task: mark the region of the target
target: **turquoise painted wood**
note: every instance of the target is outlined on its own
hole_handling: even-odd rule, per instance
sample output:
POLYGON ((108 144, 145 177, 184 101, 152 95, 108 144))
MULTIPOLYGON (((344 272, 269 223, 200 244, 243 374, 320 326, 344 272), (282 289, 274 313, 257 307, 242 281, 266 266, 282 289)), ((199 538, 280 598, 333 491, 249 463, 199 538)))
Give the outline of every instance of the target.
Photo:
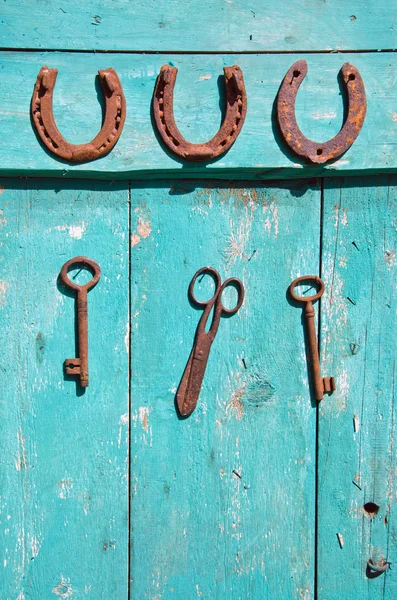
MULTIPOLYGON (((397 127, 396 5, 385 0, 270 3, 214 0, 210 3, 99 1, 4 1, 1 8, 0 167, 0 413, 2 428, 0 439, 0 600, 100 599, 337 600, 394 600, 397 596, 395 568, 376 578, 367 577, 366 562, 397 561, 395 432, 397 127), (367 119, 356 143, 341 159, 325 167, 305 166, 282 146, 274 119, 274 99, 287 69, 298 59, 307 59, 310 70, 298 94, 296 109, 298 124, 306 136, 323 142, 338 133, 343 119, 343 103, 337 75, 343 63, 350 60, 363 75, 368 99, 367 119), (94 137, 101 125, 101 101, 95 76, 99 68, 115 67, 127 98, 127 120, 120 141, 106 158, 75 167, 55 159, 40 146, 30 123, 30 99, 37 74, 43 64, 60 69, 54 97, 55 120, 68 142, 83 143, 94 137), (204 142, 215 134, 222 118, 222 67, 236 63, 243 69, 248 96, 248 114, 240 137, 227 154, 209 165, 183 164, 163 150, 154 132, 149 109, 156 77, 164 62, 178 67, 174 116, 183 135, 191 142, 204 142), (246 301, 237 315, 222 322, 212 350, 198 406, 190 419, 178 420, 173 401, 201 313, 188 303, 187 288, 194 271, 209 263, 225 277, 240 276, 246 287, 246 301), (102 266, 102 279, 89 296, 90 387, 81 395, 74 381, 63 378, 63 360, 75 353, 74 299, 56 285, 62 263, 77 254, 87 254, 102 266), (328 289, 317 311, 323 373, 336 376, 338 390, 317 407, 310 398, 301 311, 288 302, 287 287, 293 278, 310 272, 322 274, 328 289)), ((209 281, 202 280, 202 293, 210 294, 209 281)))
POLYGON ((395 564, 397 558, 395 505, 396 499, 395 401, 396 371, 396 335, 397 281, 396 248, 397 178, 378 177, 331 180, 326 181, 324 195, 323 252, 323 276, 328 288, 322 311, 322 357, 325 371, 337 377, 338 391, 321 403, 319 421, 318 485, 319 489, 318 514, 318 583, 319 597, 329 600, 357 598, 370 600, 380 598, 390 600, 397 597, 397 582, 393 570, 373 580, 366 577, 367 561, 381 562, 385 560, 395 564), (368 503, 377 504, 377 508, 363 508, 368 503))
POLYGON ((0 180, 0 321, 1 343, 0 366, 0 470, 1 474, 0 507, 0 597, 4 600, 127 598, 128 516, 128 388, 129 358, 128 336, 129 310, 128 190, 124 184, 113 183, 20 180, 0 180), (57 276, 65 261, 77 255, 86 255, 99 263, 102 269, 101 281, 88 295, 90 384, 83 395, 77 391, 75 381, 63 379, 63 360, 75 356, 74 298, 64 294, 57 284, 57 276))
POLYGON ((221 52, 278 51, 289 52, 306 50, 325 51, 383 49, 396 48, 396 32, 397 8, 394 2, 383 0, 352 1, 336 0, 329 2, 318 0, 311 2, 293 0, 279 4, 269 0, 235 1, 215 0, 209 3, 160 0, 156 2, 120 0, 88 0, 81 2, 70 0, 43 2, 39 0, 7 0, 2 7, 0 23, 2 46, 12 48, 35 48, 93 50, 165 51, 214 51, 221 52))
MULTIPOLYGON (((289 282, 298 274, 317 271, 319 263, 321 194, 318 180, 254 187, 192 181, 132 186, 131 193, 132 210, 131 301, 132 352, 131 385, 131 598, 209 598, 242 600, 248 598, 297 599, 314 597, 315 540, 315 455, 316 413, 310 402, 300 312, 285 299, 289 282), (223 278, 238 276, 245 285, 246 299, 237 316, 222 320, 212 349, 197 409, 188 419, 178 420, 173 400, 192 345, 200 312, 190 305, 186 293, 193 274, 205 264, 218 268, 223 278)), ((210 296, 209 286, 200 293, 210 296)))
POLYGON ((274 126, 273 105, 280 83, 291 64, 305 55, 174 55, 91 54, 3 52, 0 57, 2 80, 0 96, 0 124, 3 140, 0 150, 0 173, 11 175, 86 177, 114 179, 177 177, 220 177, 228 179, 273 179, 277 177, 302 177, 363 172, 397 171, 397 111, 396 60, 391 53, 308 55, 309 72, 298 93, 296 110, 299 126, 308 137, 322 141, 332 138, 339 130, 343 121, 343 105, 337 74, 345 61, 352 61, 360 71, 365 82, 368 99, 367 117, 360 135, 348 152, 339 160, 327 166, 305 166, 285 149, 274 126), (151 99, 157 75, 163 63, 171 63, 179 68, 175 94, 175 117, 182 133, 192 142, 207 141, 217 132, 221 120, 220 97, 224 65, 239 64, 244 73, 248 97, 248 112, 242 132, 228 153, 209 165, 184 164, 167 153, 156 138, 150 116, 151 99), (60 69, 54 95, 54 111, 57 124, 67 140, 76 143, 88 142, 96 135, 101 125, 101 110, 95 87, 95 77, 99 68, 116 67, 123 86, 127 102, 127 118, 121 138, 111 153, 102 159, 86 164, 74 166, 56 159, 44 150, 33 131, 30 119, 30 100, 38 72, 43 64, 60 69))

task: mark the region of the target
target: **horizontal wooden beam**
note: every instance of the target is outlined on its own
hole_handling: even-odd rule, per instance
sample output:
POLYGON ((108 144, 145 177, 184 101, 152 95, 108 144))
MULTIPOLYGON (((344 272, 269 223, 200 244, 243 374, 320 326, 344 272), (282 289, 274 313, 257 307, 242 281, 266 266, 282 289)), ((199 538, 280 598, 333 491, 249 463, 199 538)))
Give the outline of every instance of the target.
POLYGON ((366 87, 368 109, 365 123, 357 140, 344 156, 327 166, 306 165, 286 148, 275 125, 274 102, 281 82, 287 70, 301 55, 151 55, 2 52, 0 56, 1 73, 0 124, 2 142, 0 148, 0 175, 86 177, 119 179, 140 178, 185 177, 239 179, 251 178, 266 179, 397 171, 397 65, 393 54, 384 53, 311 55, 307 57, 308 73, 298 93, 296 107, 297 123, 307 137, 322 142, 333 137, 342 126, 344 109, 338 73, 343 63, 350 60, 360 71, 366 87), (224 85, 223 66, 237 63, 243 71, 248 98, 248 112, 242 132, 227 154, 209 164, 184 163, 166 152, 156 136, 151 118, 151 101, 157 74, 165 62, 179 68, 175 91, 175 118, 181 133, 191 142, 204 142, 211 138, 220 127, 224 85), (73 143, 89 142, 101 128, 101 95, 96 76, 98 69, 115 68, 121 80, 127 103, 127 115, 124 129, 119 141, 111 153, 102 159, 81 165, 71 165, 56 158, 45 150, 36 136, 30 118, 30 99, 37 75, 42 65, 57 68, 59 72, 54 94, 54 114, 57 125, 67 140, 73 143))
POLYGON ((146 0, 65 0, 61 2, 36 0, 8 0, 2 3, 0 22, 2 47, 14 48, 86 50, 171 51, 249 52, 276 51, 297 52, 301 51, 358 50, 396 48, 397 4, 386 0, 349 1, 343 0, 302 2, 291 0, 286 11, 280 3, 269 0, 253 0, 249 2, 242 0, 215 0, 208 2, 177 0, 159 0, 155 2, 146 0))

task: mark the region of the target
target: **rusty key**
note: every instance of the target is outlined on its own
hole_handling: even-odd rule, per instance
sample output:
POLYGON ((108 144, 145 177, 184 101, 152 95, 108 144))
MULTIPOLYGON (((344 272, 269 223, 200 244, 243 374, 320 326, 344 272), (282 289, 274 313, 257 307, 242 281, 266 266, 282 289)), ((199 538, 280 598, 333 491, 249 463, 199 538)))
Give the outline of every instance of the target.
POLYGON ((64 285, 76 291, 77 299, 78 339, 79 358, 66 359, 64 362, 65 372, 68 375, 78 375, 80 378, 80 386, 85 387, 89 386, 88 365, 88 308, 87 295, 88 291, 94 287, 100 279, 101 273, 99 265, 95 262, 84 256, 78 256, 66 262, 63 266, 60 273, 60 279, 64 285), (93 277, 89 282, 84 285, 78 285, 72 282, 68 276, 68 272, 74 266, 80 266, 83 268, 88 268, 93 273, 93 277))
POLYGON ((314 388, 314 394, 317 401, 321 401, 325 393, 332 393, 336 388, 334 377, 321 377, 316 331, 314 318, 315 314, 313 306, 313 302, 317 300, 323 295, 325 287, 324 282, 317 276, 310 275, 299 277, 292 282, 289 287, 289 293, 296 302, 304 303, 304 314, 307 327, 307 336, 309 347, 309 353, 312 383, 314 388), (303 282, 313 282, 318 289, 317 293, 311 296, 299 296, 295 294, 294 287, 303 282))

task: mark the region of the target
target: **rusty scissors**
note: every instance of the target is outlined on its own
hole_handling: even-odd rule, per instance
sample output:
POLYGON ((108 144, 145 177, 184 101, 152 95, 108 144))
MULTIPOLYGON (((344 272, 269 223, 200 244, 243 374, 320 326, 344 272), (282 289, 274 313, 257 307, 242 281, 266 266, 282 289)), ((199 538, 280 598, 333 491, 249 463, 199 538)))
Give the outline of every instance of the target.
POLYGON ((240 308, 244 299, 244 285, 239 279, 232 277, 222 283, 220 275, 217 270, 211 267, 203 267, 196 272, 190 283, 188 293, 189 300, 199 307, 204 308, 196 332, 193 347, 176 395, 176 402, 181 416, 187 416, 191 414, 196 406, 199 396, 211 347, 216 335, 222 315, 234 315, 240 308), (194 287, 198 276, 209 274, 214 280, 216 286, 214 296, 207 301, 198 301, 194 294, 194 287), (237 290, 237 305, 233 308, 226 308, 223 304, 221 298, 225 288, 231 286, 237 290), (206 325, 212 309, 213 313, 210 329, 206 332, 206 325))

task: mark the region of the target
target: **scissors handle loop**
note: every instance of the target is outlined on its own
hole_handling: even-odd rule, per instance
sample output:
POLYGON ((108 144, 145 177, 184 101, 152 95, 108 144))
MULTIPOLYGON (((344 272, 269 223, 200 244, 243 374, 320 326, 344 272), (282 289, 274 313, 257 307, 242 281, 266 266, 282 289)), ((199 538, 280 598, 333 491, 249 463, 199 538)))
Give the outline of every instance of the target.
POLYGON ((212 305, 215 301, 221 288, 221 279, 220 275, 217 270, 209 266, 205 266, 197 271, 193 277, 190 283, 188 291, 189 299, 195 304, 199 307, 205 307, 210 304, 212 305), (200 275, 204 275, 207 274, 211 276, 215 283, 215 291, 213 296, 209 300, 201 301, 196 298, 194 294, 194 287, 197 279, 200 275))
POLYGON ((218 298, 222 313, 229 315, 235 314, 240 308, 244 300, 244 287, 242 282, 237 278, 233 277, 226 280, 222 285, 219 291, 218 298), (237 304, 232 308, 226 308, 222 302, 222 295, 224 291, 227 287, 234 287, 237 292, 237 304))
POLYGON ((239 310, 244 300, 244 287, 242 282, 237 278, 233 277, 228 279, 222 284, 220 275, 216 269, 207 266, 198 270, 193 277, 190 283, 188 292, 190 300, 200 307, 210 309, 215 303, 217 304, 216 311, 228 315, 233 315, 239 310), (198 300, 194 294, 194 287, 198 276, 206 274, 210 275, 213 279, 215 283, 215 290, 213 296, 208 300, 202 301, 198 300), (235 307, 231 308, 225 307, 221 299, 222 294, 227 287, 234 287, 237 292, 237 302, 235 307))

